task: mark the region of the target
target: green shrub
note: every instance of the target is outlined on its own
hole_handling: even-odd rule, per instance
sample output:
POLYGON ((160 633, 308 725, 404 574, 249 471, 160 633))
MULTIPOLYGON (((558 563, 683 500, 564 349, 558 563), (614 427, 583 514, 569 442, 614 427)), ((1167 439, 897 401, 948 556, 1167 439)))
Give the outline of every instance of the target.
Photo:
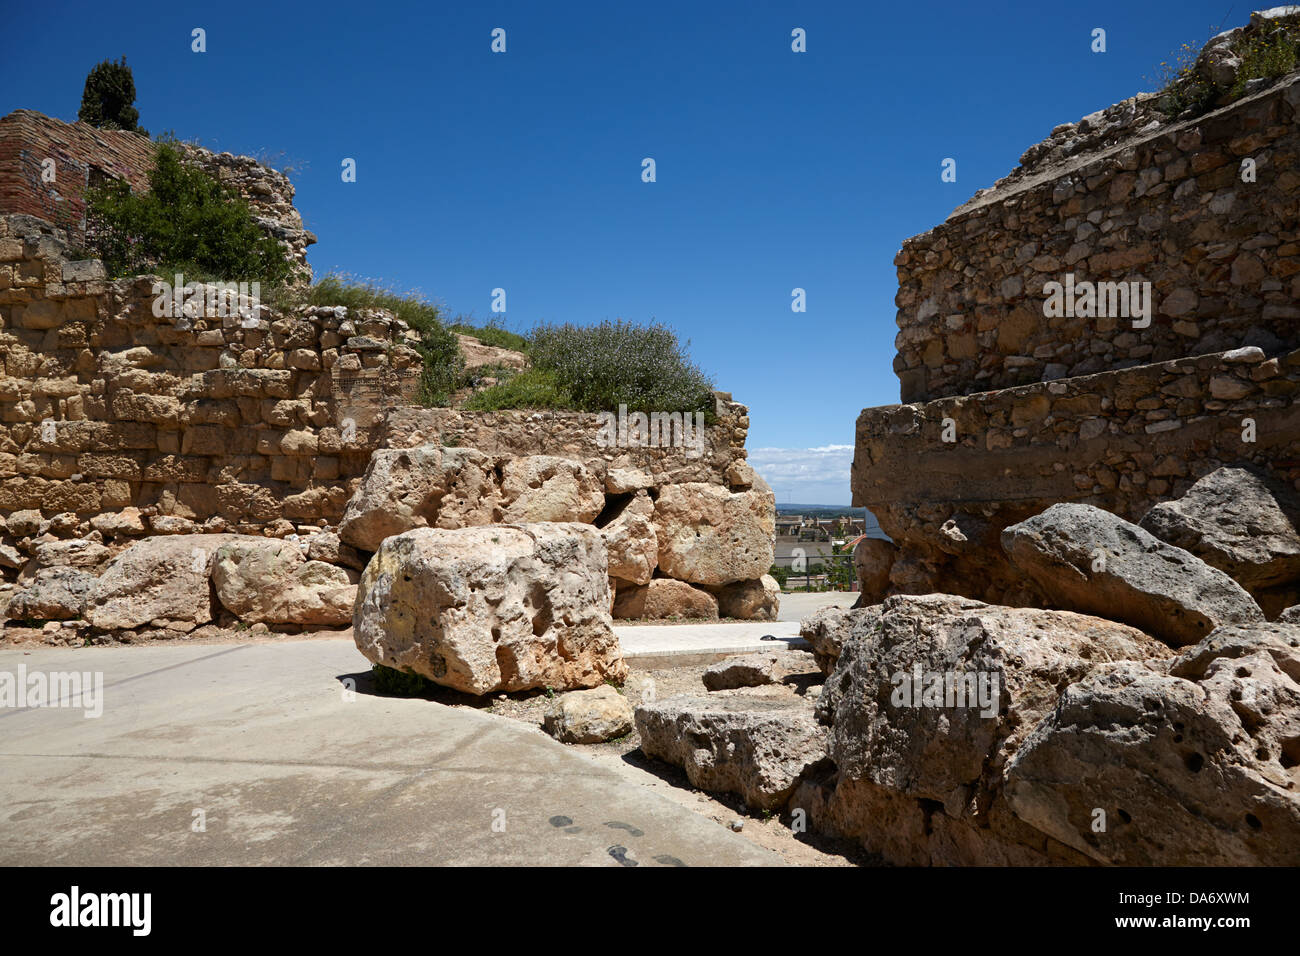
POLYGON ((619 320, 582 328, 571 324, 538 326, 530 336, 530 356, 536 369, 553 373, 556 384, 572 398, 572 408, 590 411, 616 411, 622 403, 630 410, 674 412, 702 411, 713 414, 712 383, 688 357, 672 328, 656 323, 640 325, 619 320))
POLYGON ((280 244, 268 236, 256 222, 247 203, 200 168, 183 162, 179 151, 170 144, 158 144, 147 193, 134 194, 125 182, 115 180, 87 191, 87 248, 103 261, 110 277, 154 271, 166 275, 182 272, 187 280, 256 281, 269 288, 288 279, 293 268, 280 244))
POLYGON ((138 125, 139 112, 133 106, 136 95, 132 72, 123 56, 117 63, 107 59, 94 67, 89 73, 85 81, 78 119, 99 128, 107 129, 144 132, 138 125))
POLYGON ((452 392, 458 385, 463 371, 464 361, 456 335, 439 321, 420 330, 420 340, 415 346, 422 356, 423 364, 420 386, 420 403, 428 407, 447 405, 452 392))
POLYGON ((530 369, 518 373, 506 381, 474 394, 465 403, 465 409, 479 411, 495 411, 507 409, 570 409, 575 407, 572 397, 557 379, 556 372, 540 369, 530 369))

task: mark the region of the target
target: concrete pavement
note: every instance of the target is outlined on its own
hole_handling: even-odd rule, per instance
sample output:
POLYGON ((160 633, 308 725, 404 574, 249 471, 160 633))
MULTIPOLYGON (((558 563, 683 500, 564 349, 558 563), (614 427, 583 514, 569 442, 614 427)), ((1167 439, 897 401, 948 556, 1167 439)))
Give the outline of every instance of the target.
POLYGON ((772 865, 781 859, 707 819, 614 774, 530 729, 501 718, 418 699, 383 698, 368 692, 368 665, 348 639, 256 644, 65 649, 0 649, 0 673, 71 671, 103 673, 103 715, 88 719, 79 708, 0 708, 0 865, 269 865, 435 864, 440 865, 772 865))
POLYGON ((857 597, 856 593, 842 592, 782 593, 778 620, 773 622, 750 621, 711 623, 643 624, 629 625, 616 622, 614 628, 626 659, 650 666, 682 666, 713 662, 729 655, 758 652, 786 647, 803 648, 807 644, 799 636, 799 622, 822 607, 831 606, 851 607, 857 597))
POLYGON ((799 621, 825 606, 851 607, 859 597, 859 592, 831 592, 783 592, 780 596, 780 603, 778 621, 799 621))

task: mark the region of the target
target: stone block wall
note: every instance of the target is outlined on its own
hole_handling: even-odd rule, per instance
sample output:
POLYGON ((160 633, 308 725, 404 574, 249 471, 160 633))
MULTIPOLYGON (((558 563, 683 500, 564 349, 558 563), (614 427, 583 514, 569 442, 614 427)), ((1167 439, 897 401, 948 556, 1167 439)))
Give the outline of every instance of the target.
POLYGON ((384 447, 407 448, 427 443, 476 448, 493 457, 521 457, 531 455, 554 455, 584 462, 602 481, 610 470, 642 470, 658 484, 693 482, 732 484, 736 465, 746 459, 745 442, 749 423, 747 407, 718 392, 715 401, 716 423, 705 428, 701 451, 697 456, 680 447, 602 447, 600 421, 597 413, 569 411, 508 411, 492 413, 468 412, 447 408, 395 407, 386 417, 384 447))
POLYGON ((906 593, 950 591, 1010 604, 1036 603, 1022 576, 1010 570, 997 539, 1003 529, 1062 501, 1090 503, 1136 523, 1153 504, 1181 496, 1196 480, 1222 466, 1250 463, 1279 483, 1300 490, 1300 350, 1269 358, 1255 349, 1188 358, 978 394, 867 409, 858 417, 852 478, 854 504, 869 507, 901 549, 890 577, 895 588, 906 593), (945 424, 956 441, 944 441, 945 424))
POLYGON ((98 261, 68 261, 62 234, 48 223, 23 216, 0 217, 0 513, 28 509, 89 515, 134 506, 200 523, 213 519, 252 531, 280 518, 302 524, 337 520, 350 492, 349 481, 363 473, 370 454, 383 440, 382 416, 388 406, 414 396, 421 361, 409 341, 415 334, 387 313, 309 306, 287 316, 269 310, 249 327, 238 315, 188 321, 156 317, 150 277, 106 281, 98 261))
POLYGON ((1295 73, 1269 88, 1196 119, 1170 123, 1153 110, 1148 94, 1056 130, 1052 138, 1025 153, 1022 169, 956 210, 944 224, 906 241, 896 259, 899 281, 895 369, 905 402, 972 393, 1258 344, 1271 354, 1300 344, 1300 80, 1295 73), (1151 326, 1136 330, 1127 318, 1045 317, 1044 284, 1063 281, 1069 272, 1079 281, 1150 281, 1152 294, 1151 326), (1255 182, 1242 181, 1242 160, 1255 162, 1255 182))

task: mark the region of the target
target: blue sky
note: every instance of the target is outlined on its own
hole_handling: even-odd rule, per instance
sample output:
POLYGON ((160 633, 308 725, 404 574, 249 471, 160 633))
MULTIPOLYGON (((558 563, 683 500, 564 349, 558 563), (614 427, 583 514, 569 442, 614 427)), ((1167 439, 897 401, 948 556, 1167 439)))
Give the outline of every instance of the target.
POLYGON ((1251 7, 1203 0, 1080 3, 779 3, 742 2, 383 4, 322 0, 312 4, 220 3, 51 4, 41 9, 48 30, 13 29, 0 36, 0 113, 25 107, 73 121, 87 70, 100 60, 125 55, 134 73, 142 125, 236 153, 280 153, 299 164, 296 203, 320 241, 309 254, 317 275, 334 268, 425 292, 455 312, 490 318, 492 289, 507 290, 506 325, 522 330, 539 321, 650 320, 673 325, 717 384, 751 407, 750 455, 784 501, 846 503, 854 421, 863 407, 894 402, 895 255, 903 239, 940 223, 952 209, 1014 167, 1021 153, 1053 128, 1147 88, 1176 47, 1246 21, 1251 7), (957 183, 940 182, 940 163, 957 159, 957 183), (807 313, 791 313, 791 290, 806 289, 807 313), (1091 53, 1091 31, 1107 30, 1107 52, 1091 53), (791 30, 806 30, 807 53, 791 52, 791 30), (491 30, 506 30, 506 53, 491 53, 491 30), (190 52, 194 27, 207 33, 207 53, 190 52), (340 181, 344 157, 356 159, 357 182, 340 181), (657 182, 640 180, 644 157, 655 158, 657 182))

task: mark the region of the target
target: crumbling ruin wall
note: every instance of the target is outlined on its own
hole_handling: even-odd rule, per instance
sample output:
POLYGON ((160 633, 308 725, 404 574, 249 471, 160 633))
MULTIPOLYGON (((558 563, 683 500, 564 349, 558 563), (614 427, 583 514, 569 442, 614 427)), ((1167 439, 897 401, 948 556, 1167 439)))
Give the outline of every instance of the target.
POLYGON ((47 223, 23 215, 0 219, 0 513, 30 509, 87 516, 132 506, 201 523, 213 518, 250 531, 281 518, 300 523, 337 520, 347 499, 349 480, 359 475, 382 438, 380 405, 412 396, 421 364, 404 324, 383 312, 348 315, 348 310, 316 307, 252 320, 236 315, 188 320, 154 315, 153 277, 107 281, 98 261, 68 261, 61 235, 47 223))
POLYGON ((598 415, 584 412, 472 412, 414 407, 420 364, 412 330, 388 313, 319 306, 251 321, 236 315, 187 321, 155 316, 152 277, 105 281, 99 262, 68 262, 57 230, 38 220, 15 215, 0 220, 0 512, 31 509, 87 515, 134 505, 202 524, 212 518, 250 532, 280 518, 301 524, 336 522, 375 448, 441 443, 477 448, 495 456, 560 455, 592 464, 602 481, 608 468, 643 468, 664 480, 725 483, 732 463, 745 458, 746 408, 720 397, 717 422, 704 430, 699 456, 684 448, 603 448, 598 415))
MULTIPOLYGON (((858 420, 852 479, 853 505, 869 507, 898 548, 877 547, 873 567, 892 593, 949 592, 1010 605, 1040 605, 1042 595, 1009 565, 998 540, 1002 529, 1059 502, 1086 502, 1137 522, 1153 504, 1182 496, 1193 482, 1223 465, 1250 465, 1277 487, 1300 488, 1300 413, 1294 401, 1300 373, 1300 140, 1300 73, 1198 118, 1169 123, 1156 112, 1153 95, 1140 96, 1055 130, 1050 139, 1026 151, 1019 170, 975 197, 934 230, 906 241, 899 255, 898 370, 905 404, 864 410, 858 420), (1149 327, 1134 328, 1133 317, 1047 317, 1044 283, 1065 281, 1070 272, 1077 281, 1151 281, 1154 303, 1149 327), (1253 178, 1241 161, 1253 160, 1253 178)), ((1271 615, 1300 596, 1290 592, 1254 595, 1271 615)))
MULTIPOLYGON (((770 565, 775 500, 746 462, 747 408, 716 392, 711 425, 691 429, 684 444, 642 447, 636 442, 612 442, 603 416, 589 412, 474 412, 416 407, 422 365, 417 333, 385 311, 321 306, 243 308, 176 316, 161 308, 155 276, 107 280, 98 260, 70 261, 65 233, 44 220, 15 214, 0 219, 0 577, 18 584, 0 583, 0 604, 16 593, 23 617, 68 619, 50 633, 79 641, 82 609, 98 608, 97 627, 131 638, 183 634, 217 616, 220 604, 190 620, 188 596, 143 623, 101 608, 108 566, 134 539, 188 534, 207 563, 224 545, 280 563, 283 579, 264 583, 283 625, 344 624, 356 573, 377 543, 348 532, 348 502, 391 492, 382 478, 363 487, 378 449, 459 448, 484 467, 483 482, 464 516, 428 513, 418 495, 407 526, 456 526, 520 520, 580 520, 600 526, 609 543, 616 616, 775 616, 776 584, 763 576, 770 565), (292 537, 295 559, 248 542, 292 537), (574 494, 562 473, 572 465, 584 504, 553 497, 574 494), (329 584, 299 588, 296 575, 329 584), (328 608, 317 607, 311 594, 328 594, 328 608)), ((191 551, 142 542, 152 562, 184 562, 191 551)), ((109 606, 130 608, 129 595, 113 597, 109 606)), ((377 505, 385 514, 411 503, 404 501, 377 505)))
POLYGON ((1034 594, 1009 564, 998 542, 1002 529, 1064 501, 1092 504, 1136 523, 1157 502, 1181 497, 1195 481, 1222 466, 1249 463, 1284 485, 1300 488, 1300 350, 1272 358, 1253 352, 1220 353, 966 396, 864 410, 858 419, 853 479, 855 504, 866 504, 902 550, 890 574, 894 588, 907 593, 978 591, 984 599, 1007 604, 1034 603, 1034 594))
POLYGON ((1055 131, 1051 139, 1025 153, 1023 170, 959 208, 944 223, 905 242, 895 261, 899 279, 895 370, 899 375, 904 403, 976 392, 1255 345, 1271 353, 1300 346, 1300 242, 1296 238, 1300 201, 1300 74, 1197 119, 1169 123, 1154 108, 1155 94, 1145 94, 1055 131), (1045 317, 1045 283, 1065 281, 1068 273, 1078 282, 1151 282, 1150 326, 1136 329, 1128 317, 1045 317))
MULTIPOLYGON (((109 178, 127 182, 134 191, 146 190, 157 146, 145 135, 133 132, 99 129, 83 122, 67 123, 31 110, 17 110, 0 119, 0 214, 20 214, 40 218, 65 231, 74 245, 84 241, 86 224, 85 189, 109 178)), ((177 142, 176 146, 187 161, 200 166, 247 201, 258 224, 281 243, 303 279, 311 279, 305 251, 317 239, 305 226, 293 202, 295 189, 287 176, 249 157, 214 152, 195 145, 177 142)))
POLYGON ((552 455, 582 461, 603 481, 610 470, 636 470, 644 472, 657 484, 700 482, 726 485, 735 483, 736 470, 746 457, 745 442, 749 423, 747 407, 717 392, 714 423, 703 428, 698 447, 610 446, 602 441, 601 422, 597 413, 570 411, 535 411, 469 412, 448 408, 395 408, 386 416, 383 446, 402 449, 428 443, 475 448, 494 457, 520 457, 532 455, 552 455))

